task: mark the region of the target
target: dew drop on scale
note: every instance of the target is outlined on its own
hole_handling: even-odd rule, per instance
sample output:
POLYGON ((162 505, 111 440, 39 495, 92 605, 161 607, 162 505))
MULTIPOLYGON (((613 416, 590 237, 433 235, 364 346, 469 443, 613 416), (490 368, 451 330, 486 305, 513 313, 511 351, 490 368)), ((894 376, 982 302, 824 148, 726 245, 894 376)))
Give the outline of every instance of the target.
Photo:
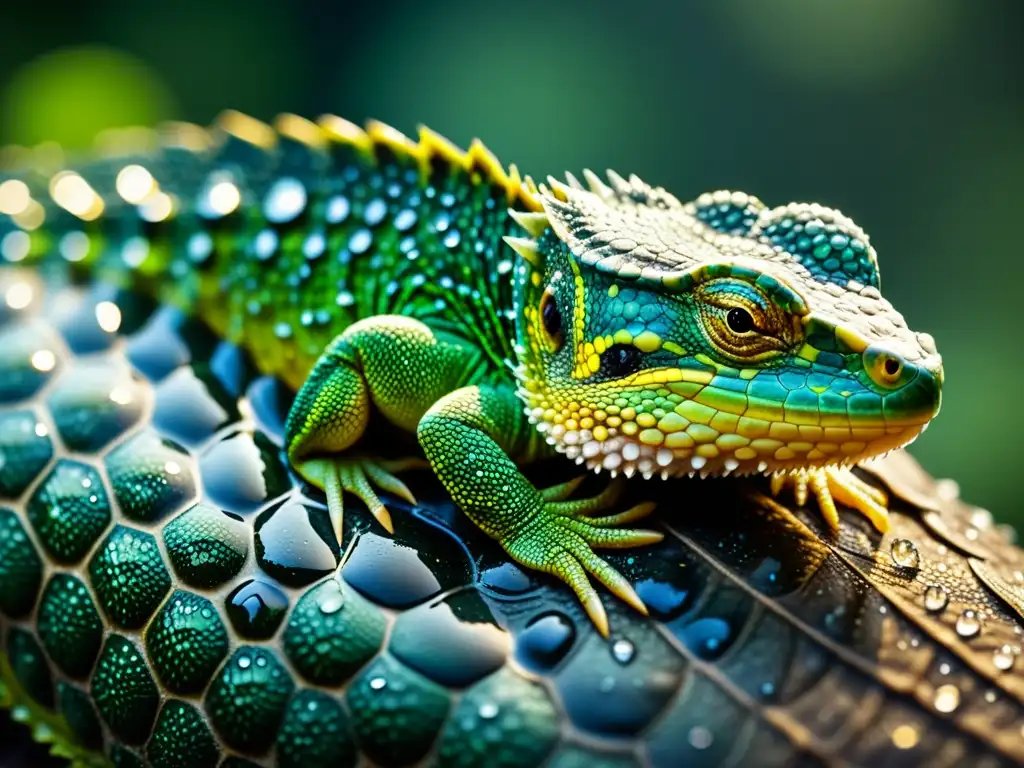
POLYGON ((956 621, 955 628, 958 635, 963 638, 971 638, 977 635, 981 629, 981 622, 975 611, 969 609, 963 611, 958 617, 956 621))
POLYGON ((615 640, 611 648, 612 655, 619 663, 624 665, 629 663, 633 658, 635 654, 635 645, 630 641, 625 639, 615 640))
POLYGON ((891 546, 890 551, 893 562, 898 566, 902 568, 918 569, 920 566, 920 554, 915 544, 911 541, 907 539, 896 539, 891 546))
POLYGON ((998 649, 993 654, 992 660, 995 667, 1001 671, 1009 671, 1013 666, 1017 656, 1020 652, 1020 648, 1009 644, 1005 644, 998 649))
POLYGON ((943 610, 948 605, 949 599, 949 595, 945 588, 936 584, 931 584, 925 589, 924 596, 924 607, 930 612, 938 612, 943 610))

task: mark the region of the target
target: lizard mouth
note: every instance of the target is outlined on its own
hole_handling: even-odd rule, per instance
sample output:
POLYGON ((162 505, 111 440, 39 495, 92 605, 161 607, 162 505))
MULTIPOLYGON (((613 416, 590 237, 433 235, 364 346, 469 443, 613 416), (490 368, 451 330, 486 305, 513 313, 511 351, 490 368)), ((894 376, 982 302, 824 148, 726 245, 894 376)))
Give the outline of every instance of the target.
POLYGON ((739 434, 720 434, 716 440, 685 447, 670 447, 663 444, 651 444, 624 434, 612 434, 601 440, 596 439, 592 430, 568 430, 563 425, 533 421, 549 443, 560 453, 595 472, 606 471, 613 475, 671 478, 689 476, 765 475, 814 467, 849 466, 864 460, 881 456, 909 444, 927 429, 928 422, 906 426, 873 428, 832 428, 784 426, 774 431, 778 435, 787 434, 787 439, 767 436, 753 439, 739 434))

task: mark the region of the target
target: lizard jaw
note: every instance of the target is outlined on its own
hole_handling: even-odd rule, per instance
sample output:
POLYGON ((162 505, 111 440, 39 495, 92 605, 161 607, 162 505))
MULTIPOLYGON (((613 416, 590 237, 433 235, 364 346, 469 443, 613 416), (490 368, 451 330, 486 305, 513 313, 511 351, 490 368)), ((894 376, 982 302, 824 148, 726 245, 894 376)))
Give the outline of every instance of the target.
MULTIPOLYGON (((662 479, 688 476, 769 475, 798 472, 811 468, 848 467, 868 459, 883 456, 910 443, 927 429, 928 423, 896 429, 866 444, 861 443, 859 450, 842 455, 825 455, 809 458, 807 452, 799 454, 789 450, 790 454, 749 456, 749 451, 738 457, 716 448, 714 456, 709 448, 677 449, 649 445, 622 434, 613 435, 602 441, 595 440, 590 430, 573 431, 541 421, 533 421, 556 451, 595 472, 608 471, 614 476, 620 473, 628 477, 638 474, 649 479, 658 474, 662 479)), ((858 444, 847 444, 852 450, 858 444)))

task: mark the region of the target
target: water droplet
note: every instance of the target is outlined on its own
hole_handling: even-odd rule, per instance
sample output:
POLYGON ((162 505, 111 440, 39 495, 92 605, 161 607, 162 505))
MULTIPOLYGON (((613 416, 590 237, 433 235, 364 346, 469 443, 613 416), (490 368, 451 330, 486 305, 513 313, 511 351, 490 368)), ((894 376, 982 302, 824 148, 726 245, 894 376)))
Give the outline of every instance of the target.
POLYGON ((951 713, 957 709, 960 703, 960 691, 955 685, 949 684, 945 684, 936 689, 933 703, 937 711, 944 713, 951 713))
POLYGON ((954 480, 946 478, 936 480, 935 488, 937 495, 944 500, 954 500, 960 497, 960 489, 958 483, 954 480))
POLYGON ((481 704, 478 710, 478 714, 482 719, 489 720, 494 718, 498 715, 499 711, 498 705, 492 702, 486 702, 481 704))
POLYGON ((400 232, 404 232, 409 230, 415 225, 417 218, 416 213, 410 209, 403 209, 395 215, 394 224, 395 228, 400 232))
POLYGON ((319 609, 322 614, 328 615, 336 613, 343 607, 344 603, 343 593, 338 593, 333 595, 329 595, 320 602, 319 609))
POLYGON ((956 620, 955 628, 958 635, 964 638, 971 638, 977 635, 981 629, 981 622, 975 611, 969 609, 963 611, 956 620))
POLYGON ((635 646, 631 641, 624 639, 615 640, 611 647, 612 656, 621 664, 628 664, 633 658, 635 654, 635 646))
POLYGON ((243 669, 247 669, 251 664, 251 660, 246 656, 240 656, 237 660, 237 664, 239 668, 243 669))
POLYGON ((347 198, 340 196, 336 196, 329 201, 326 208, 325 217, 328 222, 334 224, 342 222, 347 218, 350 210, 350 206, 347 198))
POLYGON ((980 530, 987 530, 991 527, 994 520, 992 517, 992 513, 987 510, 977 506, 971 514, 971 524, 980 530))
POLYGON ((713 742, 713 735, 708 729, 702 726, 695 726, 689 730, 688 741, 693 748, 699 750, 704 750, 711 746, 713 742))
POLYGON ((369 681, 369 685, 371 689, 376 690, 382 690, 387 686, 387 682, 385 678, 381 677, 374 677, 369 681))
POLYGON ((370 230, 364 227, 355 231, 350 238, 348 244, 348 250, 353 254, 358 255, 364 253, 369 249, 373 242, 373 236, 370 230))
POLYGON ((920 566, 920 554, 915 544, 911 541, 907 539, 897 539, 892 543, 890 551, 892 559, 897 566, 904 568, 918 569, 920 566))
POLYGON ((297 179, 290 177, 278 179, 268 192, 264 202, 264 212, 268 221, 278 224, 289 222, 299 215, 306 206, 307 198, 305 187, 297 179))
POLYGON ((1016 657, 1020 652, 1020 648, 1009 644, 1005 644, 993 653, 993 663, 996 668, 1002 671, 1006 671, 1012 668, 1015 662, 1016 657))
POLYGON ((926 587, 924 594, 924 605, 926 609, 931 612, 938 612, 944 610, 949 601, 949 596, 944 587, 936 584, 931 584, 926 587))
POLYGON ((365 223, 372 227, 378 225, 383 220, 387 213, 387 206, 385 202, 379 198, 375 198, 367 203, 363 214, 365 223))

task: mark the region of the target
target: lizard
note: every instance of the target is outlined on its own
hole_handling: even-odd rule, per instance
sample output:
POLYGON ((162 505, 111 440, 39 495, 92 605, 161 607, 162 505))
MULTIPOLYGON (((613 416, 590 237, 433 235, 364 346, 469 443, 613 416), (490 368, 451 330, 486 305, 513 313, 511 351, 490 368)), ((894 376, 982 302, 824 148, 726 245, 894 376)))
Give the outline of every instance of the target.
POLYGON ((377 491, 416 501, 398 474, 423 460, 386 460, 360 453, 360 439, 381 418, 417 436, 427 462, 459 508, 521 565, 554 575, 571 586, 598 631, 607 637, 610 625, 595 580, 642 613, 647 609, 627 580, 593 550, 639 546, 660 541, 659 532, 626 527, 651 513, 649 502, 611 513, 625 477, 765 475, 776 495, 790 486, 799 505, 812 496, 831 527, 838 528, 837 502, 862 514, 881 532, 888 526, 885 495, 851 472, 856 464, 906 445, 922 433, 941 406, 942 364, 931 336, 914 332, 881 293, 877 257, 864 231, 837 210, 811 203, 768 208, 752 195, 719 190, 686 203, 634 176, 584 174, 538 184, 501 163, 477 140, 464 152, 424 127, 415 141, 379 122, 360 127, 332 115, 315 123, 285 114, 272 126, 229 111, 211 135, 182 123, 164 128, 158 148, 132 157, 111 157, 43 176, 30 172, 11 175, 0 187, 0 254, 11 263, 66 262, 74 273, 95 272, 129 280, 195 313, 223 337, 246 347, 261 370, 280 377, 298 391, 287 421, 287 453, 295 472, 325 492, 333 523, 341 527, 345 493, 360 498, 387 531, 395 526, 377 491), (606 490, 591 498, 573 499, 579 480, 538 489, 521 473, 521 465, 558 454, 614 478, 606 490))

